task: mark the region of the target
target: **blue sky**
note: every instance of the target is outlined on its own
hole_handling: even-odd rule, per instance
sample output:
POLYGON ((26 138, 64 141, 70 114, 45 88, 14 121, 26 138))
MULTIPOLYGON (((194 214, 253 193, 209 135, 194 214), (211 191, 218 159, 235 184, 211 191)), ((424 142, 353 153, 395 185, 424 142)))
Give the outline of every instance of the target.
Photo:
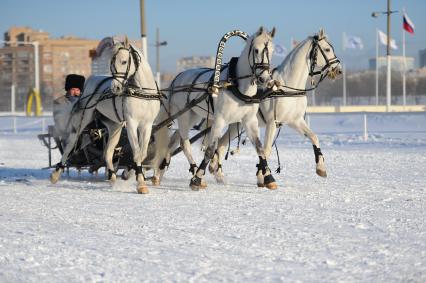
MULTIPOLYGON (((386 0, 302 0, 298 1, 282 0, 217 0, 213 1, 191 0, 174 1, 170 0, 145 0, 148 42, 152 44, 155 40, 155 29, 159 26, 162 40, 168 40, 168 46, 161 48, 161 64, 163 70, 175 71, 177 59, 184 56, 199 55, 214 55, 219 38, 229 30, 238 29, 253 33, 261 24, 270 29, 275 26, 277 30, 275 42, 289 48, 291 38, 303 39, 324 27, 340 58, 352 69, 368 68, 368 58, 375 55, 375 28, 386 30, 386 17, 371 18, 371 11, 384 11, 386 7, 386 0), (365 46, 363 50, 342 50, 342 32, 362 37, 365 46)), ((116 34, 127 34, 131 39, 140 37, 139 0, 74 0, 70 1, 58 0, 0 0, 0 33, 4 32, 11 26, 28 26, 49 32, 52 36, 73 35, 93 39, 97 39, 116 34)), ((407 54, 418 59, 418 49, 426 49, 426 0, 392 0, 392 10, 400 10, 404 7, 416 27, 414 35, 407 34, 407 54)), ((402 36, 402 16, 395 13, 392 17, 392 36, 400 43, 402 36)), ((238 56, 243 44, 238 39, 232 39, 228 44, 224 54, 228 57, 238 56)), ((155 59, 155 49, 150 47, 149 58, 152 65, 155 59)), ((395 53, 401 55, 401 48, 395 53)), ((276 63, 282 59, 275 58, 276 63)), ((381 52, 386 52, 383 46, 381 52)))

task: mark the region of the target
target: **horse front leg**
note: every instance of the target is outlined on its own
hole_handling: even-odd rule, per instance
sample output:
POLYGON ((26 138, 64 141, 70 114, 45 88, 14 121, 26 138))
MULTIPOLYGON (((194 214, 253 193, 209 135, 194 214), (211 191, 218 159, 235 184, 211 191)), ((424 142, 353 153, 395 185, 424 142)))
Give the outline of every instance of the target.
MULTIPOLYGON (((264 149, 265 159, 269 159, 272 149, 273 141, 275 134, 276 130, 276 126, 274 121, 268 121, 266 126, 265 133, 265 139, 263 147, 264 149)), ((260 161, 257 167, 258 169, 256 175, 257 179, 257 183, 259 187, 263 187, 264 185, 264 177, 262 171, 260 161)))
POLYGON ((142 160, 140 159, 141 155, 140 152, 141 150, 139 146, 138 137, 138 126, 134 120, 128 119, 126 122, 128 139, 131 146, 133 155, 133 159, 135 166, 137 186, 137 192, 140 193, 149 193, 148 189, 145 184, 143 175, 142 166, 142 160))
POLYGON ((149 191, 147 186, 145 182, 145 177, 142 171, 142 166, 143 162, 147 156, 148 149, 151 136, 152 127, 152 123, 147 123, 146 125, 142 126, 139 127, 140 136, 138 140, 139 140, 139 148, 140 150, 138 154, 139 154, 137 166, 137 170, 138 174, 137 179, 138 183, 137 188, 138 193, 143 194, 147 194, 149 191))
POLYGON ((105 153, 104 154, 108 172, 108 180, 113 184, 116 180, 116 171, 113 164, 113 155, 116 147, 120 139, 121 134, 122 130, 122 126, 121 124, 111 123, 107 123, 108 135, 108 141, 105 149, 105 153))
POLYGON ((320 148, 319 140, 316 134, 309 128, 304 119, 300 119, 298 123, 291 126, 294 128, 299 132, 301 133, 310 139, 313 146, 314 153, 315 157, 316 167, 316 174, 322 177, 327 177, 325 162, 323 155, 320 148))
POLYGON ((249 138, 251 142, 255 147, 257 153, 259 157, 259 164, 255 166, 258 168, 257 172, 261 170, 261 174, 263 177, 263 183, 257 183, 258 187, 266 187, 269 189, 274 190, 278 188, 275 180, 271 173, 271 171, 268 166, 266 158, 262 144, 259 137, 259 133, 258 122, 256 116, 251 118, 243 121, 249 138))
POLYGON ((204 188, 208 185, 204 182, 203 178, 205 174, 206 168, 209 162, 213 157, 218 144, 218 140, 224 127, 227 125, 222 117, 216 117, 215 121, 214 121, 210 135, 209 145, 206 150, 202 161, 197 170, 195 175, 191 179, 190 184, 191 190, 199 190, 200 188, 204 188))

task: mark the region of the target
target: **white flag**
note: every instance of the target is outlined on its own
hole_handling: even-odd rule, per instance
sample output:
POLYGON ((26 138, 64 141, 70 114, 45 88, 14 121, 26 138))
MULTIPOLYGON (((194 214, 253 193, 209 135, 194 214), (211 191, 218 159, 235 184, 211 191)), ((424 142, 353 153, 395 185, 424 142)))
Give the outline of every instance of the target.
POLYGON ((350 36, 345 36, 344 45, 345 43, 345 48, 358 49, 362 49, 364 48, 363 43, 361 38, 357 36, 352 36, 348 35, 350 36))
POLYGON ((288 53, 286 48, 283 46, 278 44, 274 44, 274 51, 273 55, 280 57, 285 57, 287 54, 288 53))
MULTIPOLYGON (((387 45, 387 35, 383 32, 380 30, 378 30, 380 42, 384 45, 387 45)), ((390 48, 391 48, 395 50, 399 49, 398 48, 397 44, 396 46, 396 41, 394 39, 390 38, 390 48)))

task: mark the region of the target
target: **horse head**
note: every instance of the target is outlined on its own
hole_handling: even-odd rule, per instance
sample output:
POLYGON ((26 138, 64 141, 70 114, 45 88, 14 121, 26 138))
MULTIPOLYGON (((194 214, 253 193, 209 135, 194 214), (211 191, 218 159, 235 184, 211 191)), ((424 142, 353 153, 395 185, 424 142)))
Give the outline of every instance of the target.
POLYGON ((310 53, 309 58, 311 62, 310 73, 311 76, 320 74, 323 77, 327 76, 331 79, 335 79, 342 74, 342 70, 340 62, 335 53, 334 49, 332 45, 328 40, 326 35, 323 29, 321 28, 318 34, 314 35, 312 38, 312 48, 310 53))
POLYGON ((124 89, 128 84, 129 80, 132 79, 137 71, 140 61, 139 55, 135 49, 129 44, 127 35, 123 43, 119 42, 116 43, 113 48, 113 55, 111 59, 110 65, 110 69, 113 79, 111 87, 114 94, 121 94, 124 90, 124 89))
POLYGON ((260 27, 258 31, 253 35, 251 37, 247 44, 249 45, 248 54, 248 63, 250 67, 253 78, 253 82, 255 81, 259 85, 263 85, 271 80, 271 66, 270 64, 272 56, 273 50, 273 45, 272 40, 275 34, 275 28, 273 28, 271 32, 266 31, 263 27, 260 27))

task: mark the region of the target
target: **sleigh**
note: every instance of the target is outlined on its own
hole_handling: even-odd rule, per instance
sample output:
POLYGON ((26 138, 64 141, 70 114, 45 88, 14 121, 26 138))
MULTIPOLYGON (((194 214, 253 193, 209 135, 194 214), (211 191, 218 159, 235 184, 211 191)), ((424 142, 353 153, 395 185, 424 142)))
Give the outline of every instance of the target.
MULTIPOLYGON (((88 170, 89 173, 94 173, 106 165, 104 157, 104 152, 108 138, 108 133, 106 128, 100 121, 95 121, 88 126, 82 133, 72 154, 71 154, 66 167, 68 171, 70 167, 79 170, 88 170)), ((55 163, 52 164, 52 160, 53 152, 57 150, 62 156, 65 146, 65 140, 55 129, 55 125, 49 125, 47 133, 38 135, 39 139, 48 150, 48 166, 43 169, 55 168, 55 163)), ((127 133, 126 129, 123 129, 119 142, 115 149, 113 157, 114 167, 118 169, 125 169, 125 171, 133 167, 133 157, 132 150, 128 141, 127 133)), ((146 165, 146 169, 150 168, 149 161, 153 159, 152 154, 148 154, 146 165)))

